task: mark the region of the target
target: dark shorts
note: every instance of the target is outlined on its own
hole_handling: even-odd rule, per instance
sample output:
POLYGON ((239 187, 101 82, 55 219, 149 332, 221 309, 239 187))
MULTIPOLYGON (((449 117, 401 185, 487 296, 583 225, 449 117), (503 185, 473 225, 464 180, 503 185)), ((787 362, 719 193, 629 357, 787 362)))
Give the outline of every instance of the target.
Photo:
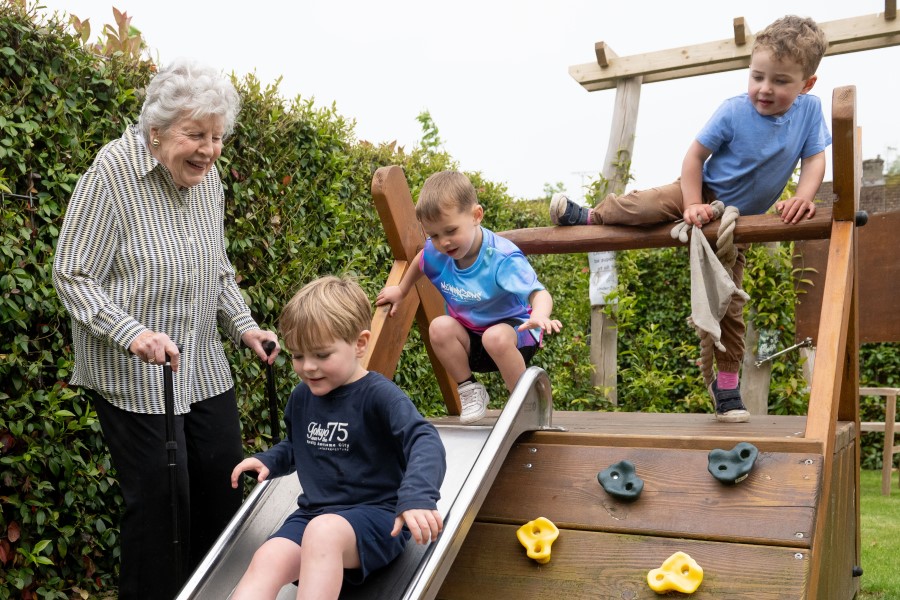
MULTIPOLYGON (((329 512, 340 516, 348 521, 355 532, 358 553, 361 567, 357 569, 345 569, 344 578, 348 583, 359 585, 373 572, 387 565, 402 553, 410 536, 409 532, 405 527, 397 538, 390 535, 394 525, 394 511, 372 506, 362 505, 356 507, 329 512)), ((307 525, 316 515, 300 509, 289 515, 281 526, 271 537, 287 538, 301 546, 304 532, 307 525)))
MULTIPOLYGON (((467 329, 470 341, 469 366, 471 371, 481 373, 496 372, 499 370, 492 358, 483 347, 481 335, 472 331, 467 329)), ((518 336, 518 341, 517 346, 521 354, 527 367, 539 347, 531 333, 527 331, 522 332, 517 332, 518 336)), ((513 321, 502 321, 516 329, 520 324, 513 321)))

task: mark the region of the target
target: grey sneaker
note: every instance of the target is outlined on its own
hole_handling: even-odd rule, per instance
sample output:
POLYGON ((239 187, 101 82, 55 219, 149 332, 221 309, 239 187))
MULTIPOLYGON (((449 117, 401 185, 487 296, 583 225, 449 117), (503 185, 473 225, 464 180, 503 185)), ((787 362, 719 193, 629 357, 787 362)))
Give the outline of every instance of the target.
POLYGON ((489 397, 484 385, 478 382, 465 382, 458 387, 458 392, 461 404, 460 424, 467 424, 473 423, 481 419, 485 416, 487 406, 489 401, 489 397))
POLYGON ((550 207, 550 216, 551 222, 555 225, 567 226, 576 225, 586 225, 590 223, 590 208, 582 206, 571 200, 565 194, 557 193, 552 196, 550 207))
POLYGON ((716 419, 720 422, 739 423, 748 422, 750 419, 750 414, 746 409, 742 401, 739 388, 727 390, 723 390, 719 388, 715 380, 709 385, 709 391, 715 403, 716 409, 716 419))

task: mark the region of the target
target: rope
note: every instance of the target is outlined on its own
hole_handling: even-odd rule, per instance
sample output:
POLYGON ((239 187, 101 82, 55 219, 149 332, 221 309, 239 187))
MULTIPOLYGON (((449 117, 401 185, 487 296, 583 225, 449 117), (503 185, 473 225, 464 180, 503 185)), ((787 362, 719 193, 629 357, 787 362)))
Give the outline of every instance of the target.
MULTIPOLYGON (((738 208, 731 206, 726 208, 721 201, 716 200, 710 204, 713 211, 713 220, 721 219, 717 233, 716 250, 716 255, 720 262, 731 276, 738 252, 734 242, 734 230, 739 213, 738 208)), ((714 350, 714 341, 712 335, 705 331, 696 329, 700 338, 700 357, 698 362, 706 387, 709 387, 713 380, 714 350)), ((670 232, 672 237, 684 243, 688 241, 688 232, 693 227, 683 221, 676 224, 670 232)), ((689 316, 688 321, 692 322, 689 316)))
POLYGON ((700 357, 698 361, 698 365, 704 380, 704 385, 707 389, 712 383, 714 378, 713 366, 714 362, 714 344, 712 336, 708 332, 704 332, 697 329, 700 339, 700 357))
MULTIPOLYGON (((731 206, 724 209, 717 234, 716 251, 716 255, 731 276, 738 253, 734 242, 734 231, 737 219, 739 216, 739 210, 735 207, 731 206)), ((721 201, 716 201, 712 204, 721 204, 721 201)))

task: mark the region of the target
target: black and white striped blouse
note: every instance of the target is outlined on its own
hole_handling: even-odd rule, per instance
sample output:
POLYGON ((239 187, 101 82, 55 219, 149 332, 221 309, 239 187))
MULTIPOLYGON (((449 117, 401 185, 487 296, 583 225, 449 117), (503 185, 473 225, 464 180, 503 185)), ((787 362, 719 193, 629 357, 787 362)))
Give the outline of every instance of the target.
POLYGON ((217 326, 217 320, 237 344, 244 332, 257 327, 235 281, 235 272, 225 252, 224 227, 224 195, 221 180, 214 167, 196 187, 178 189, 166 167, 151 155, 138 128, 130 126, 121 137, 102 148, 90 169, 80 178, 70 200, 56 250, 53 272, 55 289, 72 318, 75 364, 71 384, 92 388, 117 407, 131 412, 161 414, 164 410, 162 367, 145 363, 126 349, 146 329, 163 332, 182 348, 179 372, 175 374, 175 414, 188 413, 190 404, 221 393, 234 385, 217 326))

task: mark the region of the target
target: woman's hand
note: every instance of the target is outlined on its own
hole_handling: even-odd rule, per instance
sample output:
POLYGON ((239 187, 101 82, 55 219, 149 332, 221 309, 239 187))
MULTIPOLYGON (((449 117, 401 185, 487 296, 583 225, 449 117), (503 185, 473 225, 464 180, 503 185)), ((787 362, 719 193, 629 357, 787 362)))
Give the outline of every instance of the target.
POLYGON ((172 371, 177 373, 180 360, 180 353, 176 344, 164 333, 149 330, 145 330, 133 340, 128 349, 146 363, 162 365, 166 362, 166 356, 167 354, 171 362, 172 371))
POLYGON ((245 332, 241 337, 242 342, 248 347, 253 350, 262 361, 268 364, 274 364, 275 359, 279 353, 280 349, 277 335, 273 332, 260 329, 252 329, 245 332), (274 342, 275 346, 271 354, 267 355, 262 343, 267 341, 274 342))

